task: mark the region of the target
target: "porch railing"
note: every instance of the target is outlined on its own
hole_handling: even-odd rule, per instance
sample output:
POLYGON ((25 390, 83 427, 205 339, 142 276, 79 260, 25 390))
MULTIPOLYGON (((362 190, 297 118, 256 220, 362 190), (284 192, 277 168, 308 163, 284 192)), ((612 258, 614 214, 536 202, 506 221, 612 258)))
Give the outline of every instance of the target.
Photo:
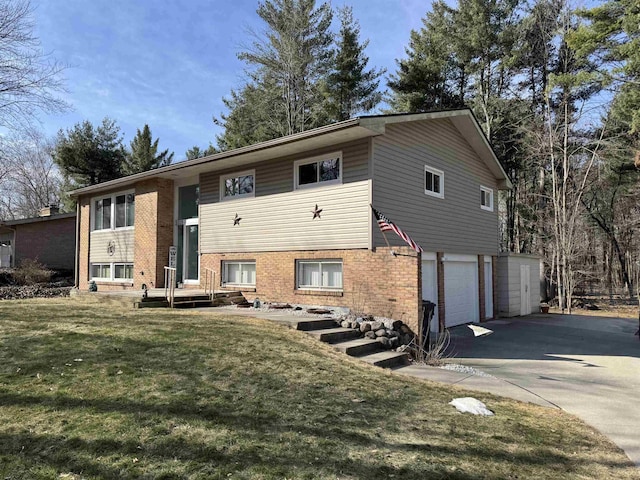
POLYGON ((215 278, 216 272, 212 269, 204 267, 204 284, 205 294, 209 296, 210 300, 214 300, 215 286, 215 278))
POLYGON ((164 279, 165 293, 165 297, 171 308, 173 308, 174 304, 175 293, 176 279, 176 268, 172 267, 164 266, 164 279))

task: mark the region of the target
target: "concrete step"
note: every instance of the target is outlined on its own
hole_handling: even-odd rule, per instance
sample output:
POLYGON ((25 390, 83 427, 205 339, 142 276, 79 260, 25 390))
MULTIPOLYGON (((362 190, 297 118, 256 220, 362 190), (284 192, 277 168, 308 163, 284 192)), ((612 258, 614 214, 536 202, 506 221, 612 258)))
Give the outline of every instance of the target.
POLYGON ((318 330, 313 330, 306 332, 321 341, 332 344, 355 338, 359 336, 360 332, 352 329, 344 328, 338 327, 340 328, 333 328, 318 330))
POLYGON ((324 329, 334 328, 338 326, 337 321, 331 318, 322 318, 318 319, 307 319, 299 321, 296 326, 296 329, 302 331, 308 331, 324 329))
POLYGON ((408 364, 408 354, 403 352, 389 351, 380 351, 382 352, 373 353, 368 355, 360 356, 360 359, 375 366, 383 368, 392 368, 402 366, 408 364))
POLYGON ((352 356, 357 357, 382 350, 382 345, 376 340, 364 338, 356 338, 356 339, 345 341, 333 345, 338 350, 352 356))

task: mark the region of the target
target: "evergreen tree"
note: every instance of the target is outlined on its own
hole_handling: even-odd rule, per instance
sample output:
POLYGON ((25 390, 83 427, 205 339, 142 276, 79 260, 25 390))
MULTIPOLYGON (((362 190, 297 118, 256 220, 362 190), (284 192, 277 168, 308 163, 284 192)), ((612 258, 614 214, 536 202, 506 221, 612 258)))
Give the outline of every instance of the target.
POLYGON ((76 187, 88 186, 122 177, 122 166, 125 156, 125 152, 120 135, 120 130, 114 121, 108 118, 104 118, 101 125, 96 128, 89 120, 78 124, 65 132, 59 131, 53 153, 54 160, 76 187))
POLYGON ((328 77, 326 82, 327 98, 326 107, 329 117, 337 121, 347 120, 359 112, 368 112, 375 108, 382 100, 382 93, 378 91, 379 79, 385 70, 366 69, 369 59, 364 53, 369 41, 359 42, 360 26, 353 16, 351 7, 343 7, 339 12, 341 26, 337 42, 338 48, 335 58, 335 65, 328 77))
POLYGON ((195 159, 200 158, 218 153, 218 151, 213 145, 209 144, 207 148, 203 150, 199 146, 195 145, 191 148, 186 151, 185 156, 187 160, 191 160, 195 159))
POLYGON ((130 175, 169 165, 172 161, 174 153, 169 153, 168 149, 158 153, 158 147, 159 139, 153 141, 151 131, 148 125, 145 124, 142 131, 137 128, 137 134, 130 143, 131 149, 127 154, 122 165, 122 173, 125 175, 130 175))
POLYGON ((328 123, 324 108, 321 85, 330 68, 332 56, 330 46, 333 39, 329 30, 332 19, 332 10, 327 2, 315 9, 315 0, 267 0, 260 3, 257 12, 266 27, 265 34, 256 37, 250 48, 237 56, 249 66, 249 80, 246 86, 231 93, 231 98, 224 99, 229 112, 215 122, 225 127, 225 133, 217 140, 221 149, 235 148, 247 144, 304 131, 328 123))
POLYGON ((451 34, 453 22, 453 10, 443 1, 437 1, 432 4, 432 10, 426 14, 420 31, 411 30, 409 46, 405 50, 407 59, 397 60, 398 72, 390 76, 388 84, 392 91, 390 102, 393 110, 399 112, 419 112, 437 109, 456 108, 464 105, 464 99, 467 88, 467 78, 464 65, 458 61, 451 40, 451 34))

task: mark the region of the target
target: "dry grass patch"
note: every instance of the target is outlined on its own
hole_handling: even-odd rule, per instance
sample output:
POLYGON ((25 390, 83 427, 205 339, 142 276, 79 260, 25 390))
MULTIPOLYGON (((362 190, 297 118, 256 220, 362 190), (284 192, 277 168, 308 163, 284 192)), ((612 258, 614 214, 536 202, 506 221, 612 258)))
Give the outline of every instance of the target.
POLYGON ((454 387, 405 379, 349 359, 304 334, 262 321, 222 315, 159 310, 127 310, 112 306, 105 308, 71 299, 0 302, 0 475, 10 479, 96 478, 291 479, 406 479, 602 478, 638 479, 638 472, 619 449, 584 423, 563 413, 475 392, 497 415, 483 418, 459 414, 446 402, 468 393, 454 387))

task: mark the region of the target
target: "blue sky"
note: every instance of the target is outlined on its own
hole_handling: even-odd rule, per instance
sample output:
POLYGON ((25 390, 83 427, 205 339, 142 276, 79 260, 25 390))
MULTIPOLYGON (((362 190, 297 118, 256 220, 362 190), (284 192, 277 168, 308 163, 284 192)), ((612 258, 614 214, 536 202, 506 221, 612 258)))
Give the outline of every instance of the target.
MULTIPOLYGON (((194 145, 206 147, 221 130, 212 123, 212 117, 224 111, 222 98, 243 82, 243 65, 235 56, 249 42, 246 30, 263 26, 256 13, 258 0, 236 0, 232 2, 217 0, 91 0, 33 0, 36 31, 44 50, 69 67, 65 73, 68 92, 63 97, 74 107, 71 112, 60 115, 41 115, 45 135, 50 136, 85 119, 97 124, 106 116, 115 119, 121 128, 127 145, 138 129, 148 123, 155 138, 160 137, 160 148, 175 151, 175 160, 182 160, 187 149, 194 145)), ((403 56, 411 29, 419 28, 430 2, 417 0, 351 0, 354 17, 360 21, 362 38, 371 40, 367 52, 370 58, 370 66, 383 67, 389 72, 395 72, 395 59, 403 56)), ((332 6, 342 6, 344 2, 334 2, 332 6)))

